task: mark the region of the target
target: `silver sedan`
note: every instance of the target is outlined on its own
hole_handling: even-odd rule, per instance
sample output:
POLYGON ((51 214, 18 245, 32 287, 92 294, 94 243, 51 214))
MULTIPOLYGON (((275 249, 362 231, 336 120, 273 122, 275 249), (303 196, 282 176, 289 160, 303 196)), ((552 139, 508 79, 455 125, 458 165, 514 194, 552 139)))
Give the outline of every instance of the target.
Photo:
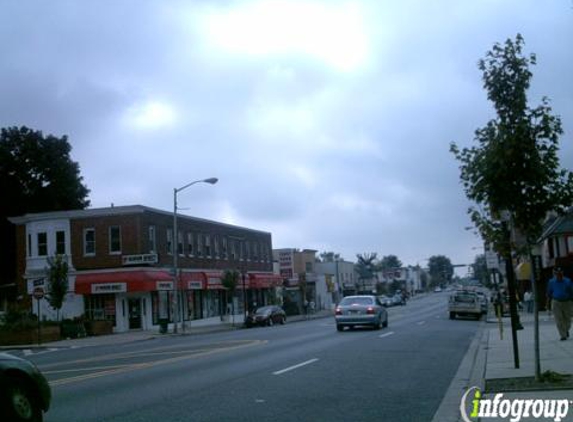
POLYGON ((377 297, 373 295, 358 295, 356 296, 348 296, 342 299, 335 310, 335 319, 338 332, 343 330, 345 326, 351 328, 355 326, 369 325, 376 329, 388 326, 388 315, 387 311, 377 297))

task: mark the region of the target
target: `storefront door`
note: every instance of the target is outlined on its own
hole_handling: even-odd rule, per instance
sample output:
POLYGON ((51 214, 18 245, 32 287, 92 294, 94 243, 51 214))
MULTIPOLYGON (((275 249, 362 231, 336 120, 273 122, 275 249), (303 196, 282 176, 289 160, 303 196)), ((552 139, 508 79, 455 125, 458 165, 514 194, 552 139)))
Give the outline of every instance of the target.
POLYGON ((128 300, 129 320, 129 329, 138 329, 142 328, 141 307, 141 298, 137 298, 128 300))

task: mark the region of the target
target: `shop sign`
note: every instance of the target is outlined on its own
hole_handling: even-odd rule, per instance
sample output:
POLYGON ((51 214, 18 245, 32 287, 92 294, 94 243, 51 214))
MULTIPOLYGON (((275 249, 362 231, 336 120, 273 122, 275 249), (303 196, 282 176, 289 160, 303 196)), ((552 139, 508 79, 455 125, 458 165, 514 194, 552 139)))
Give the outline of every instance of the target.
POLYGON ((137 255, 124 255, 122 258, 122 263, 124 266, 131 265, 155 264, 158 262, 158 254, 139 254, 137 255))
POLYGON ((118 293, 127 292, 127 287, 126 283, 102 283, 98 284, 91 284, 91 294, 95 294, 118 293))
POLYGON ((202 290, 202 282, 200 281, 189 281, 188 284, 188 289, 191 290, 202 290))
POLYGON ((159 291, 169 291, 173 290, 173 281, 157 281, 156 284, 156 290, 159 291))

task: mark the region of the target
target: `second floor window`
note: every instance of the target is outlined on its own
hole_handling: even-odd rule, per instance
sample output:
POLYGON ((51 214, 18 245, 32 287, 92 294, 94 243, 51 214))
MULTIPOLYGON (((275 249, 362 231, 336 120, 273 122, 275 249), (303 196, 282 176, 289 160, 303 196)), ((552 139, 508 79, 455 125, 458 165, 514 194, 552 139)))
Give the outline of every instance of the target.
POLYGON ((156 230, 155 226, 151 225, 150 227, 149 225, 149 252, 151 253, 155 253, 157 252, 156 241, 156 230))
POLYGON ((211 250, 210 237, 209 235, 205 235, 205 256, 207 257, 211 257, 211 250))
POLYGON ((179 255, 183 255, 184 254, 183 243, 183 233, 180 231, 178 231, 178 234, 177 251, 179 255))
POLYGON ((47 256, 48 253, 47 248, 47 233, 45 232, 39 232, 41 233, 37 233, 37 248, 38 256, 47 256))
POLYGON ((95 229, 91 228, 89 228, 84 230, 84 255, 95 255, 95 229))
POLYGON ((187 233, 187 252, 188 256, 192 257, 194 254, 194 237, 193 233, 187 233))
POLYGON ((63 231, 56 231, 56 254, 61 255, 65 255, 66 253, 66 245, 65 232, 63 231))
POLYGON ((167 250, 168 255, 169 254, 173 254, 173 230, 171 229, 167 229, 167 234, 166 232, 167 240, 166 246, 167 250))
POLYGON ((113 254, 121 253, 121 231, 119 226, 111 226, 109 229, 109 251, 112 255, 113 254))

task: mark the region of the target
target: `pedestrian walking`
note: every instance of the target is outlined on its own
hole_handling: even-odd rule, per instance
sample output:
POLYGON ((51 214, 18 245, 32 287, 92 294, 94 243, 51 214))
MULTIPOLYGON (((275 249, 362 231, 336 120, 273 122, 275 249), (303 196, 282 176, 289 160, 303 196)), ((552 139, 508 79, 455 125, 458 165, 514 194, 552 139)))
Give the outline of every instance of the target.
POLYGON ((547 291, 548 303, 550 301, 558 332, 560 336, 560 340, 563 341, 569 337, 569 331, 571 327, 571 311, 573 296, 573 285, 570 279, 564 276, 562 269, 557 266, 554 270, 554 277, 549 280, 547 291))
POLYGON ((534 305, 533 300, 533 295, 531 291, 529 290, 527 290, 524 294, 524 303, 525 301, 526 309, 527 313, 532 313, 534 308, 533 305, 534 305))

